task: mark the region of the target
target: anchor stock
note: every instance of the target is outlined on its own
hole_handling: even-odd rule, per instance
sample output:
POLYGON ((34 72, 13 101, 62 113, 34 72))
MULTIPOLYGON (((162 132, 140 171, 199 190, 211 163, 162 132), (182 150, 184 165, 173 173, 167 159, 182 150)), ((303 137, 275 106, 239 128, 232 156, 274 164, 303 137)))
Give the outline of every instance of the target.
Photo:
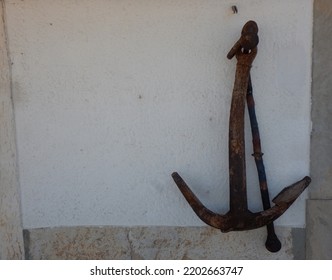
MULTIPOLYGON (((255 103, 253 93, 250 74, 249 76, 248 88, 246 97, 251 129, 252 133, 253 152, 252 156, 254 157, 258 175, 263 208, 265 211, 271 207, 270 201, 267 181, 263 159, 263 154, 261 148, 261 143, 259 130, 255 110, 255 103)), ((281 248, 281 243, 275 232, 273 221, 272 223, 266 225, 267 233, 267 238, 265 243, 265 247, 271 252, 278 252, 281 248)))

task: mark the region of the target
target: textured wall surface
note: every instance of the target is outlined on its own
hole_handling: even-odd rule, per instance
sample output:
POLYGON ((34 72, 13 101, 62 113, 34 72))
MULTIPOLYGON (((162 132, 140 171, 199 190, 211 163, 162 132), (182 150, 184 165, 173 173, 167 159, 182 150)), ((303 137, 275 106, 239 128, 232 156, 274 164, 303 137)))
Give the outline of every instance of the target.
POLYGON ((7 50, 5 28, 4 24, 3 1, 0 1, 0 259, 20 259, 24 257, 22 227, 20 205, 20 195, 18 184, 17 162, 16 155, 16 147, 13 108, 11 97, 10 82, 10 71, 9 60, 7 50))
MULTIPOLYGON (((13 89, 18 140, 20 178, 22 193, 23 219, 25 228, 82 225, 147 225, 197 226, 202 224, 185 202, 169 175, 174 171, 179 171, 206 205, 212 210, 225 213, 228 209, 228 116, 236 61, 228 61, 225 56, 239 36, 243 24, 250 19, 258 21, 260 40, 258 55, 252 69, 253 82, 266 166, 272 197, 284 187, 309 174, 310 103, 312 0, 278 1, 238 1, 238 14, 233 14, 231 8, 234 1, 205 0, 115 1, 94 1, 42 0, 29 1, 7 0, 6 7, 10 52, 13 70, 13 89)), ((256 172, 251 153, 251 142, 248 136, 248 173, 250 206, 253 211, 262 210, 256 172)), ((278 225, 303 227, 305 223, 305 195, 300 198, 278 221, 278 225)))
POLYGON ((313 68, 312 99, 312 117, 313 127, 311 143, 311 174, 313 182, 310 188, 309 196, 311 200, 307 204, 307 259, 332 259, 332 244, 331 240, 332 230, 332 151, 332 125, 331 121, 332 109, 332 97, 331 93, 332 83, 331 73, 332 65, 332 56, 331 52, 332 38, 332 2, 328 0, 316 0, 314 7, 313 68))
POLYGON ((277 228, 277 232, 284 247, 277 253, 270 253, 265 249, 264 244, 266 236, 265 229, 258 230, 223 234, 218 230, 206 227, 73 227, 63 228, 49 228, 25 230, 26 254, 26 259, 143 259, 147 260, 160 259, 242 259, 295 259, 304 258, 303 239, 298 233, 293 234, 294 229, 288 228, 277 228), (300 246, 296 242, 300 241, 300 246))
POLYGON ((318 200, 308 200, 307 207, 307 236, 306 255, 307 259, 319 259, 332 260, 332 237, 331 239, 332 231, 332 200, 316 199, 318 200))
POLYGON ((332 143, 332 124, 331 120, 332 110, 332 97, 331 93, 332 83, 331 73, 332 65, 332 55, 330 50, 332 43, 332 5, 331 1, 325 0, 326 1, 319 0, 315 1, 314 18, 313 65, 312 100, 312 113, 313 127, 311 143, 311 172, 314 183, 310 189, 310 198, 315 199, 332 199, 332 190, 331 186, 332 178, 332 149, 330 148, 332 143))

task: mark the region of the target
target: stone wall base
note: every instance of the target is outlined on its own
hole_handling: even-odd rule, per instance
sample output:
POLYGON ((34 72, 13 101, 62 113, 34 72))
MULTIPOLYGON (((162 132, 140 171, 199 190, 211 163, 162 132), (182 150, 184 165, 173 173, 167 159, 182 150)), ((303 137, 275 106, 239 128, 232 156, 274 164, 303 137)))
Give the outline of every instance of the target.
POLYGON ((304 259, 304 244, 304 229, 277 227, 276 232, 282 243, 283 247, 278 253, 271 253, 265 249, 266 232, 265 228, 250 231, 222 233, 218 230, 208 227, 60 227, 52 228, 29 229, 24 231, 26 259, 90 259, 107 260, 114 259, 123 260, 138 259, 147 260, 198 259, 202 260, 225 259, 304 259))
POLYGON ((331 235, 332 231, 332 220, 331 216, 332 210, 332 200, 307 200, 307 239, 306 254, 308 259, 331 260, 332 258, 332 239, 331 235))

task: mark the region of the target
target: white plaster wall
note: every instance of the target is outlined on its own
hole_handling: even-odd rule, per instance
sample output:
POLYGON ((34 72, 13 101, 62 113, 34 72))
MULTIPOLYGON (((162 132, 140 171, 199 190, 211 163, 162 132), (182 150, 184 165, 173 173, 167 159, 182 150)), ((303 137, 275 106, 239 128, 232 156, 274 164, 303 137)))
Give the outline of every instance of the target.
MULTIPOLYGON (((228 61, 225 56, 239 35, 244 23, 251 18, 258 23, 260 40, 258 54, 252 69, 253 83, 265 162, 271 197, 275 195, 284 187, 300 179, 309 173, 312 0, 244 0, 240 1, 202 0, 138 0, 111 1, 71 0, 6 0, 6 14, 12 72, 24 228, 66 225, 203 225, 184 200, 170 176, 174 170, 180 173, 203 202, 212 210, 223 213, 228 210, 228 119, 236 60, 228 61), (239 13, 233 14, 230 7, 236 3, 239 13)), ((261 208, 257 176, 251 153, 251 141, 248 135, 248 187, 251 209, 258 212, 261 208)), ((300 227, 305 223, 304 194, 279 220, 276 224, 300 227)))

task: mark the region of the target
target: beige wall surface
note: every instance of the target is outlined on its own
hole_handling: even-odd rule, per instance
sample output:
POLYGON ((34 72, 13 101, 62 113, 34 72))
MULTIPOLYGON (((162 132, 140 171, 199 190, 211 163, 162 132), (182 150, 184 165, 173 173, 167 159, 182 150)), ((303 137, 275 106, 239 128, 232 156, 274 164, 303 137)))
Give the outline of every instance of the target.
POLYGON ((20 205, 20 194, 18 180, 15 133, 13 109, 10 82, 10 70, 9 59, 7 51, 7 43, 6 32, 4 22, 3 0, 0 3, 0 259, 20 259, 24 257, 22 227, 20 205))
POLYGON ((332 85, 331 71, 332 67, 332 56, 331 52, 332 40, 332 2, 328 0, 316 0, 314 5, 313 68, 312 99, 312 118, 313 126, 311 144, 311 174, 313 182, 309 192, 309 200, 307 204, 307 250, 306 254, 308 259, 332 259, 332 186, 332 124, 331 120, 332 110, 332 97, 331 93, 332 85))

